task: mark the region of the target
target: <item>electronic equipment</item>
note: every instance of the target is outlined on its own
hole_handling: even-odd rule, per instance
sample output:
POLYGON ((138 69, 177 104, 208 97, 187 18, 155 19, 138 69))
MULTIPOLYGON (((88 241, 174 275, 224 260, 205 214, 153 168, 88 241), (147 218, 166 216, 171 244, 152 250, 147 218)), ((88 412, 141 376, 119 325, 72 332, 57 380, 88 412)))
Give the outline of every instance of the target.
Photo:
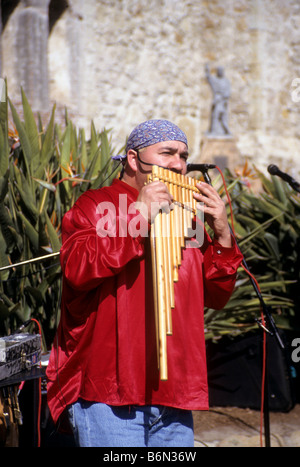
POLYGON ((0 380, 8 378, 24 370, 28 370, 39 363, 41 360, 41 336, 38 334, 21 333, 19 334, 14 334, 0 338, 0 380))

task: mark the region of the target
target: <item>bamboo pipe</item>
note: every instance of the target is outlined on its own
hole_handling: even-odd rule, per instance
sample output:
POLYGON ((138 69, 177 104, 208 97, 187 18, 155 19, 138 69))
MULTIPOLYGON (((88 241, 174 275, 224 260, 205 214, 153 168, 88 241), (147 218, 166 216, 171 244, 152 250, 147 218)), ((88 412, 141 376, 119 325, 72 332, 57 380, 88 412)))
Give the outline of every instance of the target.
MULTIPOLYGON (((160 380, 168 380, 167 361, 167 343, 166 336, 167 338, 166 327, 166 307, 165 294, 166 286, 165 281, 166 281, 163 261, 164 255, 163 249, 162 226, 162 218, 161 213, 158 213, 154 220, 155 250, 154 252, 156 261, 156 271, 157 277, 156 281, 157 297, 157 313, 156 320, 157 318, 158 339, 159 343, 158 347, 159 351, 159 360, 160 380)), ((154 181, 159 179, 158 167, 153 166, 152 176, 154 181)))
POLYGON ((185 245, 185 239, 189 237, 189 231, 192 225, 193 218, 196 212, 196 201, 193 196, 193 191, 198 191, 195 180, 181 175, 160 167, 153 166, 152 171, 152 176, 148 176, 148 181, 160 180, 165 183, 174 200, 173 207, 169 213, 163 210, 159 211, 154 220, 154 224, 151 230, 151 249, 153 273, 154 301, 157 343, 158 365, 160 372, 160 380, 168 380, 167 355, 167 335, 172 335, 172 309, 175 305, 173 296, 174 292, 174 282, 178 281, 178 272, 181 262, 181 250, 185 245))

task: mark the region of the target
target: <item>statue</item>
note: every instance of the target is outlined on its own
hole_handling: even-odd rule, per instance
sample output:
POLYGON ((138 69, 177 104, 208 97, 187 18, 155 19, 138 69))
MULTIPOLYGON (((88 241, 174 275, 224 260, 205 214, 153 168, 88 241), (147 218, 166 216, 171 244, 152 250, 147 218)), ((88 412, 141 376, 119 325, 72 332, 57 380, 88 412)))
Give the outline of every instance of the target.
POLYGON ((205 66, 206 77, 212 89, 213 93, 213 100, 211 114, 211 122, 209 131, 207 133, 208 136, 228 136, 231 134, 229 129, 228 122, 228 102, 230 95, 230 83, 228 79, 224 76, 224 67, 218 67, 216 72, 216 76, 212 76, 208 65, 205 66))

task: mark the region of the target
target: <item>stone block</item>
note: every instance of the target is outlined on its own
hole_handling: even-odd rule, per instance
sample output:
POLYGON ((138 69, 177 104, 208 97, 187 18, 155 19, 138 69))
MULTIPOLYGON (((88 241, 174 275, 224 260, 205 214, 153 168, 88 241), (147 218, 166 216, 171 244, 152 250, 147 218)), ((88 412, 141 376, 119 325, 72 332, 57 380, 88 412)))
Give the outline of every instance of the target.
POLYGON ((217 165, 222 171, 226 168, 233 170, 236 166, 241 164, 241 155, 237 145, 236 140, 233 136, 211 137, 206 136, 201 140, 200 155, 197 160, 193 160, 193 162, 209 163, 217 165))

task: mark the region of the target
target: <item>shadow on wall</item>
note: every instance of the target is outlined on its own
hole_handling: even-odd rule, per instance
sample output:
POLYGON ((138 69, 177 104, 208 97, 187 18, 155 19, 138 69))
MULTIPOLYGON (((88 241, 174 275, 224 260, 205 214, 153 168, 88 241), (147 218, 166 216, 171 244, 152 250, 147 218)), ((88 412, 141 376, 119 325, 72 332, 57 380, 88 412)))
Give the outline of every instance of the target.
MULTIPOLYGON (((66 0, 51 0, 49 4, 49 33, 51 33, 52 29, 56 22, 57 22, 64 12, 69 6, 68 1, 66 0)), ((19 4, 21 0, 1 0, 1 7, 2 25, 3 30, 7 23, 10 16, 19 4)), ((28 2, 29 6, 31 3, 29 0, 28 2)))

